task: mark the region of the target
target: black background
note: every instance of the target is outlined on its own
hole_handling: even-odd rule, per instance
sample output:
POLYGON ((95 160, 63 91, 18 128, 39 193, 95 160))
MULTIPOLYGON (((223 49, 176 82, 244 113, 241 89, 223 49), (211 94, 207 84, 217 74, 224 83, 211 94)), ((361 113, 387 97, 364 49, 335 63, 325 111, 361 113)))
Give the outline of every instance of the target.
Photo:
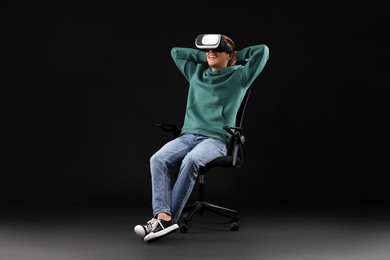
POLYGON ((242 169, 209 173, 208 195, 220 200, 261 207, 350 206, 388 206, 389 142, 389 97, 387 93, 390 51, 388 36, 388 9, 373 3, 342 5, 326 1, 315 3, 262 3, 193 1, 180 3, 150 2, 135 3, 114 1, 103 3, 75 3, 64 1, 28 2, 2 7, 1 22, 3 28, 1 38, 1 101, 3 110, 2 166, 0 186, 0 203, 5 204, 54 204, 150 205, 149 157, 171 137, 157 128, 153 124, 162 122, 181 124, 184 114, 187 84, 170 57, 171 46, 193 47, 196 35, 203 33, 221 33, 229 35, 236 43, 237 49, 265 42, 270 49, 270 60, 255 83, 244 121, 244 131, 247 141, 244 147, 245 161, 242 169))

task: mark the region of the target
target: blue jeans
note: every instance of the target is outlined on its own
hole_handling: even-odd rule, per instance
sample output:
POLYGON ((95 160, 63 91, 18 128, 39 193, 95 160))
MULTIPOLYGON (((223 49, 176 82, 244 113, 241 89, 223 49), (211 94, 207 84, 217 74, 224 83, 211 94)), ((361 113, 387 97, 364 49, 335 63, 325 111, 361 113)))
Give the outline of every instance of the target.
POLYGON ((198 173, 199 168, 216 158, 227 154, 227 146, 223 141, 200 135, 188 134, 184 134, 168 142, 153 155, 150 157, 150 163, 152 190, 152 208, 154 217, 160 212, 164 212, 171 215, 174 222, 178 221, 181 213, 193 189, 198 173), (176 181, 172 184, 171 180, 171 168, 181 163, 176 181))

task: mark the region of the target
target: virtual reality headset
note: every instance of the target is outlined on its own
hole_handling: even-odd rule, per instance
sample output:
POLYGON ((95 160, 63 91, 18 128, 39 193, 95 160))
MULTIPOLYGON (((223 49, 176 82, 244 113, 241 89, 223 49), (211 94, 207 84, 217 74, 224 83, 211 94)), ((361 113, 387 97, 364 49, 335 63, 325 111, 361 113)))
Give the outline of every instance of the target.
POLYGON ((212 50, 218 52, 223 52, 232 53, 233 51, 231 47, 225 43, 225 42, 220 34, 201 34, 197 36, 195 40, 195 44, 198 49, 207 50, 205 51, 212 50))

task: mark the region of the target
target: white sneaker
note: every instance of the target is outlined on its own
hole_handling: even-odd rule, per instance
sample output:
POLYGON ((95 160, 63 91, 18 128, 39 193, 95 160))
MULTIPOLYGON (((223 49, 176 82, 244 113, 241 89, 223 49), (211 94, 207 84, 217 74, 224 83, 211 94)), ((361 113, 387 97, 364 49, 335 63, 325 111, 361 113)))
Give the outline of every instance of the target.
POLYGON ((175 231, 179 228, 178 224, 174 223, 172 219, 168 221, 157 219, 152 225, 152 230, 148 232, 149 233, 145 235, 144 240, 146 242, 151 242, 163 237, 175 231))
POLYGON ((157 219, 153 218, 152 219, 148 221, 146 225, 136 225, 134 228, 135 233, 142 239, 151 232, 157 223, 157 219))

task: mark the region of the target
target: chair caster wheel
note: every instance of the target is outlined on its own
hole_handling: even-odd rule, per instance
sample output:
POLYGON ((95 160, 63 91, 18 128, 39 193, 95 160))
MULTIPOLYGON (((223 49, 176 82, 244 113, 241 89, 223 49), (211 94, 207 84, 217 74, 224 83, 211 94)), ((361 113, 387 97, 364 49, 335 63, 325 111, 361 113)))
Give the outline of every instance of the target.
POLYGON ((233 231, 238 231, 239 230, 239 226, 238 222, 234 222, 230 223, 230 230, 233 231))
POLYGON ((186 233, 188 229, 187 225, 185 224, 181 224, 179 228, 180 232, 182 233, 186 233))

